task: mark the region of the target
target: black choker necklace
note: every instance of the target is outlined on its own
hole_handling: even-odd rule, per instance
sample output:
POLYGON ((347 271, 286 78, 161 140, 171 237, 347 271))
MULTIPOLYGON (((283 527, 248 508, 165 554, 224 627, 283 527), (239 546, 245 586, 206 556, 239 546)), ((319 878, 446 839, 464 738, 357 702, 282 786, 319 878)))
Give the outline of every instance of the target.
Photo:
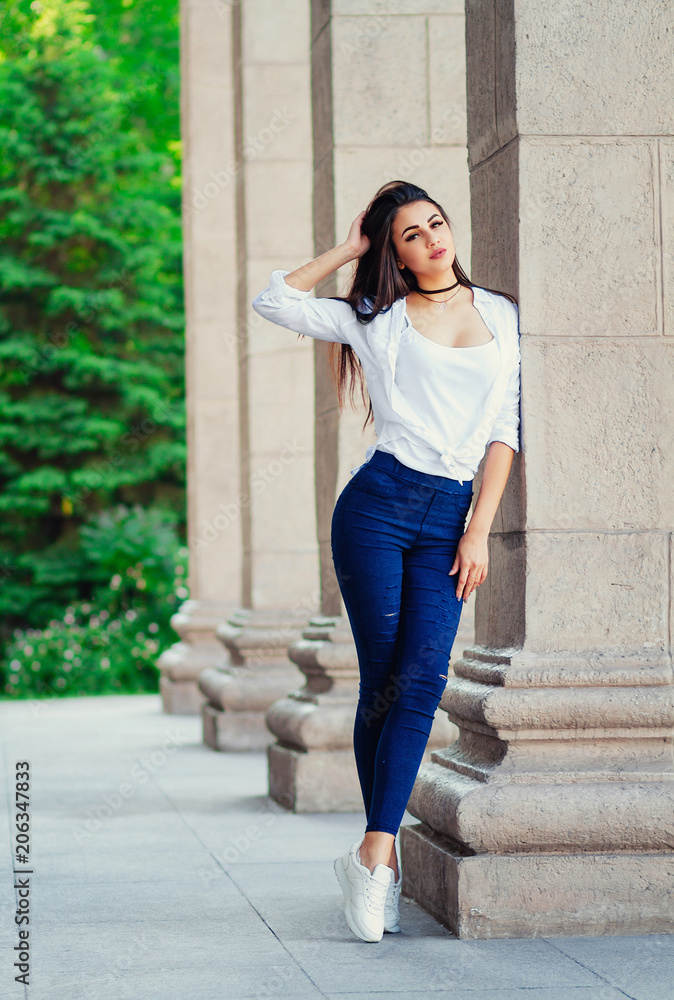
POLYGON ((431 291, 425 290, 419 288, 416 290, 423 294, 434 294, 449 291, 461 283, 458 281, 452 285, 445 288, 440 289, 431 291))

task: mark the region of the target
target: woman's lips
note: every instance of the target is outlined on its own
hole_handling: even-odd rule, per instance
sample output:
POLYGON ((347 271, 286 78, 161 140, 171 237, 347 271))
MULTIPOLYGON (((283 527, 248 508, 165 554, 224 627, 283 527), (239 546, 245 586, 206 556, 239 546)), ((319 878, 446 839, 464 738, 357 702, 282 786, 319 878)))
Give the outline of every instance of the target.
POLYGON ((435 251, 430 255, 431 259, 434 259, 445 256, 446 250, 447 249, 441 248, 435 251))

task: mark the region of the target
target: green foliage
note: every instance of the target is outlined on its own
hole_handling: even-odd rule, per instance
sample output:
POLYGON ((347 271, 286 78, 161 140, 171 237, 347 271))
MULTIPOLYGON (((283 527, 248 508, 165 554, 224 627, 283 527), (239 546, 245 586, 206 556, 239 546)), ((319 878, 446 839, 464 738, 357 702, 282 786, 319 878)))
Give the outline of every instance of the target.
POLYGON ((168 150, 178 160, 180 146, 179 101, 180 76, 179 53, 179 0, 96 0, 94 32, 99 48, 116 66, 120 79, 127 81, 127 118, 131 126, 146 134, 148 143, 157 149, 168 150))
POLYGON ((176 638, 168 620, 188 594, 186 583, 186 551, 176 533, 176 513, 158 508, 149 511, 121 506, 91 518, 81 529, 81 544, 77 552, 84 563, 78 569, 94 581, 92 600, 72 603, 44 629, 16 629, 7 649, 6 663, 0 685, 4 698, 39 698, 86 694, 131 693, 158 690, 157 658, 176 638))
POLYGON ((60 617, 64 604, 90 600, 100 580, 78 529, 88 516, 117 503, 170 506, 181 512, 184 505, 184 436, 183 333, 178 158, 177 59, 177 4, 104 2, 92 9, 82 0, 8 0, 0 10, 0 449, 0 616, 12 627, 27 627, 60 617), (151 81, 133 75, 140 65, 150 66, 152 48, 161 36, 168 44, 155 55, 151 81), (168 97, 170 109, 161 114, 158 135, 150 118, 168 97), (155 28, 144 35, 143 18, 149 16, 155 28), (125 22, 120 36, 115 29, 116 20, 125 22))

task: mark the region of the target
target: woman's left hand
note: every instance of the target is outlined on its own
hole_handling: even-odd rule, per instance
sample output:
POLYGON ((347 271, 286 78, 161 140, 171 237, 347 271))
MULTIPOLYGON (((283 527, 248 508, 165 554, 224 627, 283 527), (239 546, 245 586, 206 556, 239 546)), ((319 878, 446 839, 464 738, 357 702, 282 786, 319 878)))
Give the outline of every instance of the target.
POLYGON ((488 535, 481 532, 471 532, 470 527, 462 536, 458 544, 455 560, 450 571, 450 576, 459 571, 459 576, 456 595, 457 599, 463 598, 465 604, 474 589, 482 583, 487 576, 488 566, 488 535))

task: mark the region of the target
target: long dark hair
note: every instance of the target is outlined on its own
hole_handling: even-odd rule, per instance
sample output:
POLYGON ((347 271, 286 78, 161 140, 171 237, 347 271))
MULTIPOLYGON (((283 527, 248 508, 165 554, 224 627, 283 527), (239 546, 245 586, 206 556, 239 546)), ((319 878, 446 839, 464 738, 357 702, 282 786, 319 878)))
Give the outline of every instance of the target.
MULTIPOLYGON (((361 232, 371 240, 368 250, 360 257, 347 295, 340 298, 350 304, 360 322, 367 325, 381 312, 391 307, 396 300, 416 290, 418 286, 414 274, 407 268, 401 270, 396 263, 396 251, 393 239, 393 223, 399 209, 405 205, 425 200, 435 206, 451 229, 450 221, 444 209, 421 188, 410 182, 397 180, 386 183, 378 190, 368 205, 361 226, 361 232)), ((344 405, 347 389, 350 402, 354 407, 354 391, 359 388, 362 399, 369 409, 362 430, 375 418, 360 361, 350 345, 333 343, 330 352, 330 364, 337 392, 340 412, 344 405)), ((457 280, 466 287, 474 286, 456 258, 452 265, 457 280)), ((485 289, 502 295, 517 305, 517 300, 511 294, 491 289, 485 289)))

